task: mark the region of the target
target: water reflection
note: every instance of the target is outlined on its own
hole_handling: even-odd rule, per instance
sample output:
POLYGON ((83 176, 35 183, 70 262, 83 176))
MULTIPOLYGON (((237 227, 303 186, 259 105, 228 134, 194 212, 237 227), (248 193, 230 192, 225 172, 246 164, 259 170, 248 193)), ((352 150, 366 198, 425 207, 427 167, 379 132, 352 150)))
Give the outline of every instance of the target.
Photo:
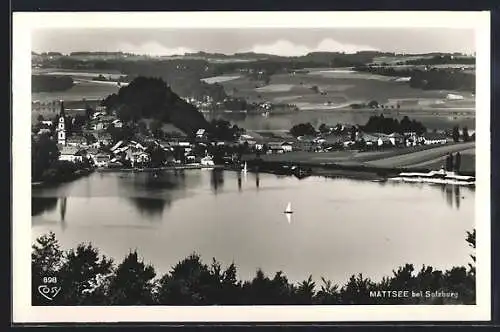
POLYGON ((32 197, 32 211, 31 215, 36 216, 41 214, 45 212, 49 212, 55 210, 57 206, 58 198, 56 197, 32 197))
POLYGON ((240 172, 237 173, 237 174, 238 189, 241 193, 242 187, 242 177, 240 172))
POLYGON ((453 193, 452 186, 450 186, 446 185, 445 188, 446 200, 447 204, 451 207, 453 207, 453 193))
POLYGON ((127 192, 132 192, 140 195, 127 198, 139 212, 139 213, 158 218, 162 216, 165 208, 171 205, 174 200, 186 197, 188 194, 187 188, 196 186, 201 182, 201 177, 193 172, 192 176, 186 177, 183 169, 179 171, 151 172, 135 173, 128 176, 120 176, 119 185, 127 192))
POLYGON ((63 231, 66 229, 67 225, 65 220, 67 207, 67 197, 64 197, 60 199, 60 213, 61 223, 61 227, 63 231))
POLYGON ((134 205, 141 214, 145 214, 148 217, 155 217, 157 218, 162 217, 165 207, 168 203, 169 206, 172 202, 167 200, 158 198, 138 197, 133 197, 129 199, 134 205))
POLYGON ((258 189, 260 185, 260 180, 259 173, 256 173, 256 188, 258 189))
POLYGON ((441 189, 446 201, 448 206, 451 208, 455 208, 458 210, 460 209, 461 201, 461 200, 465 198, 466 197, 462 196, 462 190, 470 191, 474 191, 474 188, 466 187, 465 188, 458 185, 440 185, 441 189))
POLYGON ((454 195, 455 193, 455 205, 458 211, 459 208, 460 210, 460 202, 461 198, 460 193, 460 188, 459 186, 455 186, 454 195))
POLYGON ((211 172, 211 186, 214 193, 216 193, 222 189, 224 182, 224 174, 223 170, 219 169, 213 169, 211 172))

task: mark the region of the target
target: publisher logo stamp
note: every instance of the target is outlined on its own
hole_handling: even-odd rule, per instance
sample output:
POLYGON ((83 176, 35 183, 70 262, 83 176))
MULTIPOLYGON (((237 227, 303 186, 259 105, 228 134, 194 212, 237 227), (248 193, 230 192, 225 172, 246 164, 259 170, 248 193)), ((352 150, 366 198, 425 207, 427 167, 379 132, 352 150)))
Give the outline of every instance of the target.
POLYGON ((39 285, 38 288, 38 292, 45 298, 50 301, 54 300, 55 297, 60 293, 61 289, 61 287, 57 286, 57 277, 43 277, 43 284, 39 285))

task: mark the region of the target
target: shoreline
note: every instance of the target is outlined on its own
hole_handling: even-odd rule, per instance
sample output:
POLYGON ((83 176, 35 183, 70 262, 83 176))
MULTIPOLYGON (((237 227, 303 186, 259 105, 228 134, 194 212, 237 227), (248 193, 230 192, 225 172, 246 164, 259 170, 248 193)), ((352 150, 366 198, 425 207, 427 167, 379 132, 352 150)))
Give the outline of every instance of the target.
MULTIPOLYGON (((423 167, 383 167, 360 165, 346 165, 334 163, 315 162, 267 161, 256 159, 246 160, 249 173, 262 173, 287 176, 297 176, 299 179, 311 176, 317 176, 329 178, 343 178, 357 180, 384 182, 393 177, 397 177, 400 173, 407 172, 429 173, 431 169, 423 167), (295 171, 291 168, 295 166, 295 171)), ((98 168, 77 174, 70 179, 59 181, 45 181, 31 182, 33 187, 70 182, 93 172, 106 173, 145 173, 169 171, 190 170, 212 170, 241 171, 242 169, 238 166, 218 165, 193 165, 171 166, 152 168, 98 168)), ((460 175, 475 176, 475 172, 459 172, 460 175)))

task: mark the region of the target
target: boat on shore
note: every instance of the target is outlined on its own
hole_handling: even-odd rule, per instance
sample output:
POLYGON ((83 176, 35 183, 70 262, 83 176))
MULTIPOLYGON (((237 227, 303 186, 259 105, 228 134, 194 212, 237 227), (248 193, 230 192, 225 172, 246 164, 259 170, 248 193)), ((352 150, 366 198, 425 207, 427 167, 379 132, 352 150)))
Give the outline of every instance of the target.
POLYGON ((394 181, 402 182, 425 183, 442 184, 446 184, 466 186, 475 186, 475 177, 456 174, 455 172, 451 172, 443 170, 437 171, 431 171, 427 173, 411 172, 404 172, 395 177, 389 178, 389 180, 394 181))

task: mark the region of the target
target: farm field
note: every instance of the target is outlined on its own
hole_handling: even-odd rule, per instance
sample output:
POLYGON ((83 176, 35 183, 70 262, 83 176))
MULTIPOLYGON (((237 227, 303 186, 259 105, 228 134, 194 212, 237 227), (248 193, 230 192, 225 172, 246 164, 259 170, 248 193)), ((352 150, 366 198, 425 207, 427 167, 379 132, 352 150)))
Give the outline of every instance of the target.
POLYGON ((474 108, 474 96, 469 93, 461 93, 443 90, 435 91, 427 91, 411 88, 407 82, 399 82, 394 78, 385 76, 354 72, 344 69, 339 70, 325 69, 317 69, 307 73, 285 74, 277 74, 272 76, 269 85, 263 87, 258 81, 253 81, 247 77, 243 77, 221 82, 227 93, 235 97, 243 98, 250 102, 292 103, 303 109, 315 109, 328 106, 332 109, 356 103, 360 103, 375 100, 382 104, 390 104, 394 105, 400 102, 412 107, 419 107, 435 105, 442 107, 461 107, 474 108), (451 101, 446 98, 450 93, 463 95, 465 99, 458 101, 451 101), (318 87, 319 92, 315 92, 312 87, 318 87))
POLYGON ((70 89, 65 91, 43 92, 32 93, 32 101, 38 100, 43 102, 57 100, 80 100, 85 99, 89 100, 98 99, 102 99, 113 93, 117 93, 119 89, 118 85, 112 84, 103 84, 100 82, 85 81, 81 81, 75 80, 75 85, 70 89))
POLYGON ((279 155, 265 155, 261 157, 265 161, 279 161, 321 163, 335 163, 343 165, 361 165, 392 168, 403 167, 419 167, 433 169, 438 169, 443 165, 444 157, 450 153, 460 152, 462 155, 462 169, 465 171, 475 171, 475 142, 430 146, 412 147, 373 152, 341 151, 319 153, 298 151, 279 155))

